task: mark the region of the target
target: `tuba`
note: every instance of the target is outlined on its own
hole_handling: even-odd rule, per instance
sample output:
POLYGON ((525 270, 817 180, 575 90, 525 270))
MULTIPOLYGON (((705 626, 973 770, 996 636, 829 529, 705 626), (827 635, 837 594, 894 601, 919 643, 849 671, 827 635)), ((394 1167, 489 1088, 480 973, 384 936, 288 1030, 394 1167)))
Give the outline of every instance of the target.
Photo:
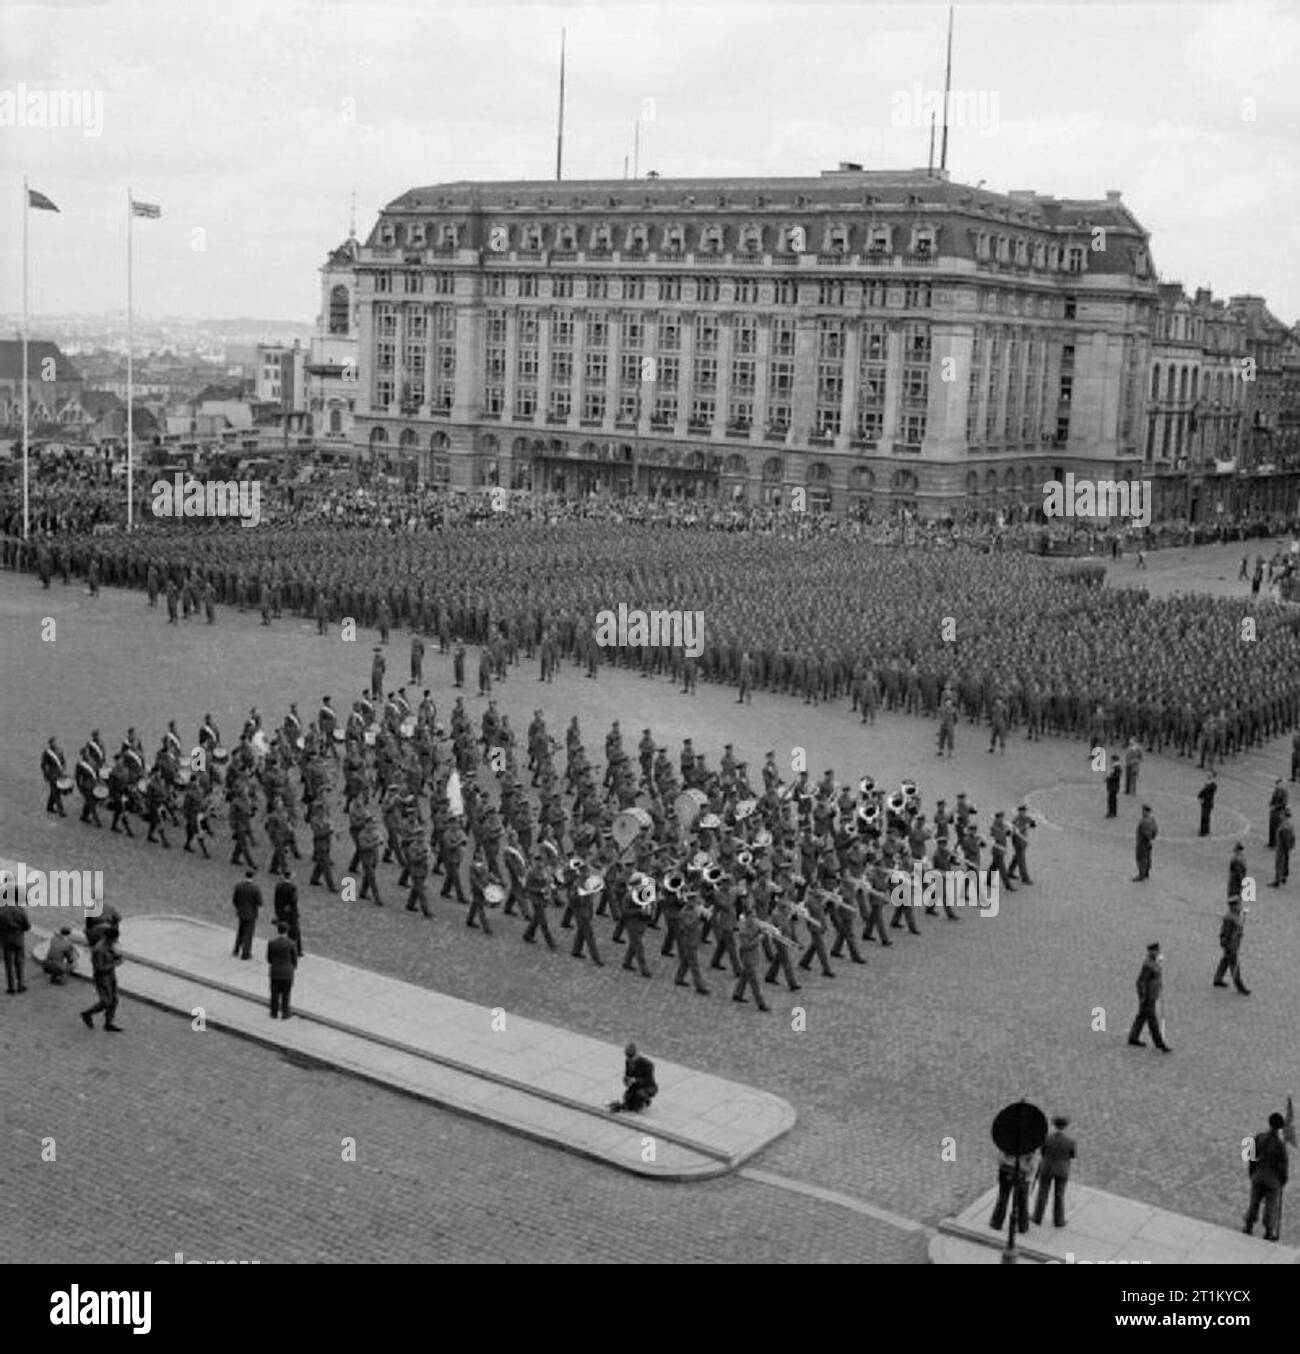
POLYGON ((901 789, 892 792, 887 796, 886 805, 890 812, 896 815, 903 815, 907 803, 905 794, 901 789))
POLYGON ((640 872, 631 875, 628 885, 631 903, 643 913, 648 914, 653 910, 656 900, 657 892, 655 882, 652 877, 640 872))
POLYGON ((701 879, 704 884, 710 887, 716 887, 726 877, 724 872, 718 865, 711 863, 701 872, 701 879))
POLYGON ((747 868, 753 864, 753 856, 752 852, 746 849, 739 852, 735 858, 736 864, 742 868, 747 868))
POLYGON ((680 870, 673 870, 663 876, 662 884, 663 892, 676 896, 682 893, 686 885, 685 875, 680 870))

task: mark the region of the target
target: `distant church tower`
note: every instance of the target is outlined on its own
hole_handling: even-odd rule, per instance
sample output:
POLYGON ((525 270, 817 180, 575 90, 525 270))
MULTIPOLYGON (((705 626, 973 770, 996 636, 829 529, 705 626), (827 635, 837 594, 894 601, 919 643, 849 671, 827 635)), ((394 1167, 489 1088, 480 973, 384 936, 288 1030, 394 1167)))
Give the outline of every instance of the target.
POLYGON ((355 235, 355 201, 348 238, 330 253, 321 269, 321 307, 308 370, 314 435, 318 449, 353 452, 354 409, 358 391, 359 334, 357 292, 357 265, 361 250, 355 235))

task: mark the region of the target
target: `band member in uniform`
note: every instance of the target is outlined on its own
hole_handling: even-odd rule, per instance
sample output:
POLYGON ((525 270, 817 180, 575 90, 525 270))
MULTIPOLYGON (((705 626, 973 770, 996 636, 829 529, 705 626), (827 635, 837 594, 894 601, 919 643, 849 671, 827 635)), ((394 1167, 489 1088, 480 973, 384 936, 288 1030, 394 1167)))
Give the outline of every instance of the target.
POLYGON ((309 880, 309 885, 316 886, 323 880, 330 893, 338 892, 332 871, 331 840, 334 835, 327 806, 319 799, 313 805, 309 821, 313 839, 313 870, 309 880))
POLYGON ((549 950, 555 950, 556 946, 547 919, 546 910, 552 898, 553 880, 546 859, 546 852, 540 846, 534 850, 534 856, 525 883, 529 920, 523 934, 523 941, 535 944, 536 933, 540 928, 549 950))
POLYGON ((110 830, 115 833, 125 830, 126 836, 135 837, 130 825, 128 808, 129 804, 131 784, 124 757, 119 753, 110 772, 108 783, 109 796, 106 804, 112 815, 110 830))
POLYGON ((710 990, 703 981, 699 966, 698 956, 706 910, 697 899, 687 898, 679 913, 676 925, 676 935, 679 951, 679 959, 675 980, 677 986, 687 986, 686 977, 689 971, 696 991, 699 995, 709 995, 710 990))
POLYGON ((813 888, 805 895, 804 904, 809 914, 808 922, 810 941, 799 962, 799 967, 806 971, 810 969, 814 955, 818 960, 824 977, 835 977, 830 965, 824 940, 828 915, 827 901, 835 898, 834 894, 823 888, 813 888))
POLYGON ((801 986, 795 979, 790 959, 794 938, 794 920, 791 900, 783 892, 777 896, 773 905, 769 925, 773 926, 776 932, 772 937, 772 955, 764 980, 771 985, 777 981, 778 972, 783 975, 790 991, 801 991, 801 986))
POLYGON ((1211 816, 1213 811, 1217 790, 1217 772, 1211 771, 1208 780, 1198 793, 1198 799, 1200 803, 1200 822, 1198 835, 1203 837, 1211 835, 1211 816))
POLYGON ((628 884, 626 896, 623 901, 623 915, 622 920, 627 936, 627 952, 621 968, 630 971, 636 963, 642 976, 647 978, 651 977, 644 950, 644 934, 653 906, 654 881, 634 874, 628 884))
POLYGON ((1028 841, 1028 833, 1037 825, 1023 803, 1018 807, 1016 815, 1011 824, 1011 839, 1013 858, 1007 873, 1008 878, 1017 877, 1023 885, 1031 885, 1033 881, 1028 877, 1026 856, 1028 841))
POLYGON ((406 850, 406 867, 410 883, 410 893, 404 910, 414 912, 418 909, 426 918, 432 916, 425 887, 430 868, 430 841, 422 830, 418 830, 413 834, 406 850))
POLYGON ((838 959, 846 946, 852 962, 862 965, 866 962, 858 950, 853 924, 859 913, 859 903, 857 899, 859 888, 852 879, 845 877, 841 882, 839 895, 829 893, 830 915, 837 935, 830 951, 830 957, 838 959))
POLYGON ((1152 859, 1152 844, 1158 833, 1157 823, 1149 805, 1142 805, 1142 813, 1136 831, 1136 858, 1138 873, 1131 882, 1145 882, 1149 877, 1152 859))
POLYGON ((762 993, 757 972, 762 940, 762 932, 753 913, 745 912, 738 923, 738 936, 739 973, 732 998, 734 1002, 746 1003, 745 992, 747 988, 753 992, 758 1009, 765 1012, 769 1010, 762 993))
POLYGON ((62 792, 58 784, 66 775, 66 758, 55 737, 51 735, 46 748, 42 751, 41 764, 42 774, 47 783, 48 789, 46 812, 67 816, 62 801, 62 792))
POLYGON ((94 792, 100 784, 96 766, 83 754, 77 761, 74 771, 76 785, 83 799, 83 807, 80 818, 82 823, 92 823, 97 828, 102 828, 102 823, 99 817, 97 802, 94 792))
POLYGON ((585 949, 595 966, 604 966, 596 945, 593 923, 595 897, 603 891, 603 881, 599 875, 593 873, 585 879, 579 879, 572 885, 573 895, 572 912, 576 932, 571 950, 572 957, 581 958, 585 949))
POLYGON ((1295 845, 1295 832, 1289 809, 1284 809, 1277 826, 1275 848, 1275 879, 1269 883, 1271 887, 1281 887, 1289 881, 1289 862, 1291 853, 1295 845))
POLYGON ((480 849, 475 852, 470 864, 469 878, 470 888, 470 903, 466 926, 476 930, 480 924, 485 935, 492 935, 487 915, 487 902, 486 889, 494 883, 484 852, 480 849))

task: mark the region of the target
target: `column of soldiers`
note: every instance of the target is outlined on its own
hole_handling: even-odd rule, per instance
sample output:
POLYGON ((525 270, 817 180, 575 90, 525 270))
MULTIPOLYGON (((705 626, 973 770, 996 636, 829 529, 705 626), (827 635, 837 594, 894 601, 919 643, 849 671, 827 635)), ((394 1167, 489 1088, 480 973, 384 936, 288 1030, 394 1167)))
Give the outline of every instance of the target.
MULTIPOLYGON (((841 786, 829 770, 814 784, 806 773, 785 784, 770 752, 756 784, 728 744, 715 770, 687 739, 675 764, 646 728, 630 754, 617 720, 605 736, 603 775, 589 760, 576 716, 559 742, 537 710, 524 736, 528 754, 522 768, 510 719, 490 699, 476 728, 459 695, 444 728, 429 690, 414 705, 403 686, 385 696, 378 682, 358 693, 343 719, 327 696, 310 722, 292 705, 276 728, 252 708, 230 748, 210 715, 200 720, 197 745, 187 755, 173 720, 150 763, 134 728, 111 758, 97 729, 80 751, 92 807, 100 802, 112 813, 111 829, 132 834, 133 817, 148 824, 145 840, 170 849, 167 826, 186 828, 183 850, 205 855, 223 819, 230 834, 231 864, 286 877, 311 837, 311 886, 384 907, 380 865, 398 868, 397 890, 406 910, 432 918, 429 876, 443 876, 439 897, 466 905, 465 925, 493 935, 492 911, 523 917, 523 940, 557 949, 564 932, 572 930, 571 955, 604 966, 595 919, 610 918, 610 943, 624 946, 623 968, 649 978, 648 933, 662 933, 659 956, 676 960, 675 983, 708 995, 705 973, 730 968, 734 999, 766 1006, 764 983, 798 991, 815 963, 822 977, 834 978, 833 960, 864 963, 859 940, 891 947, 893 930, 919 934, 917 908, 957 920, 962 897, 918 898, 916 869, 974 872, 1013 891, 1012 877, 1028 885, 1027 845, 1033 821, 1023 804, 1011 821, 999 811, 984 837, 964 793, 950 812, 943 798, 928 821, 914 782, 887 793, 869 777, 841 786), (347 833, 353 849, 339 882, 333 843, 347 833)), ((41 756, 43 775, 65 771, 63 754, 54 738, 41 756)))
POLYGON ((836 534, 808 541, 638 522, 512 520, 507 550, 502 523, 452 524, 420 534, 361 525, 269 524, 252 533, 215 523, 203 529, 153 528, 125 537, 80 535, 7 547, 6 563, 42 576, 82 577, 139 589, 181 619, 222 605, 258 611, 268 626, 283 614, 314 619, 321 634, 348 618, 385 636, 393 625, 438 639, 440 653, 471 643, 484 651, 478 679, 483 690, 520 659, 539 659, 539 680, 550 680, 564 658, 596 677, 603 662, 670 678, 690 692, 698 679, 732 685, 744 702, 757 690, 798 695, 807 703, 846 698, 868 723, 880 707, 947 721, 948 744, 959 720, 987 725, 996 751, 1020 728, 1030 740, 1047 734, 1171 751, 1210 765, 1300 725, 1300 617, 1284 608, 1196 596, 1149 599, 1144 594, 1092 586, 1048 561, 986 553, 967 547, 909 554, 908 569, 897 569, 898 549, 836 534), (695 658, 678 647, 643 645, 601 650, 592 639, 593 618, 612 595, 634 600, 671 596, 707 615, 703 651, 695 658), (956 629, 945 639, 928 602, 941 595, 956 629), (1240 662, 1242 623, 1255 625, 1250 664, 1240 662), (889 577, 889 585, 863 594, 862 577, 889 577))

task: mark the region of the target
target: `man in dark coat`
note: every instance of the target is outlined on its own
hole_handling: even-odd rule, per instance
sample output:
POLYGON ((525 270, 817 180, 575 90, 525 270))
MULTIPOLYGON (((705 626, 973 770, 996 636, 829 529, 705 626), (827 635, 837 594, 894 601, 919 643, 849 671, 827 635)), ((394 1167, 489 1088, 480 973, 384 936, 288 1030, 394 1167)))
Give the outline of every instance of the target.
POLYGON ((279 1014, 286 1020, 290 1017, 290 994, 298 958, 297 947, 288 934, 288 925, 281 920, 277 925, 277 935, 268 942, 267 949, 270 983, 270 1014, 273 1019, 279 1014))
POLYGON ((1242 1231, 1251 1236, 1262 1203, 1264 1213, 1265 1240, 1277 1242, 1280 1234, 1282 1194, 1288 1179, 1289 1165, 1285 1137, 1286 1119, 1280 1112, 1270 1114, 1268 1131, 1255 1136, 1248 1169, 1251 1188, 1250 1199, 1242 1231))
POLYGON ((630 1111, 638 1112, 646 1108, 657 1093, 658 1089, 654 1072, 654 1064, 650 1059, 638 1054, 635 1044, 629 1043, 625 1049, 624 1094, 622 1100, 611 1102, 609 1109, 614 1112, 630 1111))
POLYGON ((1037 1174, 1038 1186, 1033 1219, 1034 1225, 1041 1225, 1046 1209, 1049 1193, 1053 1193, 1053 1225, 1060 1228, 1066 1225, 1064 1199, 1072 1162, 1076 1156, 1076 1143, 1064 1132, 1070 1121, 1066 1116, 1057 1116, 1052 1119, 1053 1130, 1047 1137, 1041 1150, 1037 1174))
POLYGON ((291 871, 286 870, 281 880, 277 882, 273 899, 273 907, 277 923, 283 921, 286 925, 288 937, 294 942, 297 954, 301 957, 303 950, 300 927, 300 919, 297 887, 291 871))
POLYGON ((253 878, 253 870, 247 869, 243 880, 234 888, 233 905, 238 918, 237 931, 233 953, 237 957, 246 960, 250 959, 257 916, 263 901, 261 891, 253 878))
POLYGON ((1129 1033, 1128 1044, 1144 1048, 1145 1044, 1140 1037, 1143 1027, 1149 1027, 1155 1045, 1163 1052, 1173 1052, 1164 1039, 1160 1019, 1159 1002, 1162 990, 1162 975, 1161 968, 1163 961, 1158 942, 1153 942, 1147 946, 1147 953, 1136 984, 1139 1001, 1139 1009, 1129 1033))

